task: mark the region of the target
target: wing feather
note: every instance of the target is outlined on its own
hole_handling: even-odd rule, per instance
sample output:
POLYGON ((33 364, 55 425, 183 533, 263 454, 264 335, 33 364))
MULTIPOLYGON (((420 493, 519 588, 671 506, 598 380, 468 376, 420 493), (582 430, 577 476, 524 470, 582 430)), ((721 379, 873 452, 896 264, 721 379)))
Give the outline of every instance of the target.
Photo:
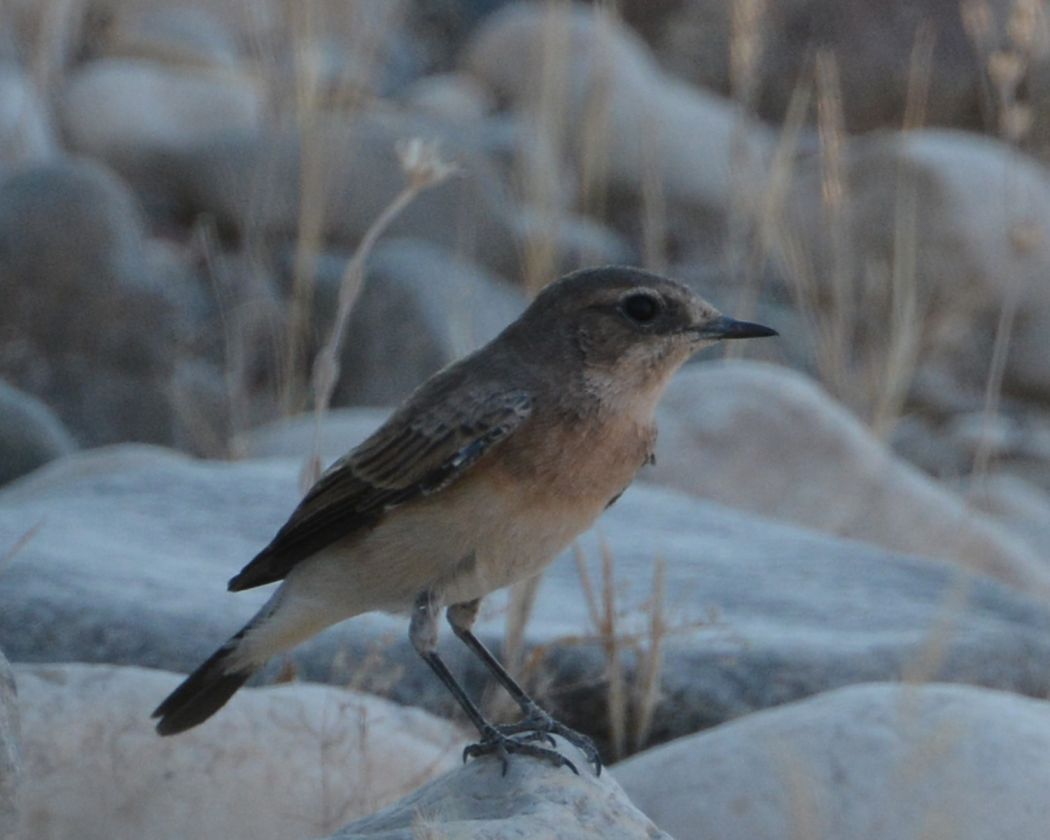
POLYGON ((368 439, 330 467, 308 493, 269 545, 229 582, 230 591, 239 591, 283 579, 297 563, 333 542, 373 527, 393 508, 444 489, 465 475, 485 454, 519 428, 531 413, 532 401, 526 390, 473 387, 457 389, 423 412, 415 401, 410 401, 368 439))

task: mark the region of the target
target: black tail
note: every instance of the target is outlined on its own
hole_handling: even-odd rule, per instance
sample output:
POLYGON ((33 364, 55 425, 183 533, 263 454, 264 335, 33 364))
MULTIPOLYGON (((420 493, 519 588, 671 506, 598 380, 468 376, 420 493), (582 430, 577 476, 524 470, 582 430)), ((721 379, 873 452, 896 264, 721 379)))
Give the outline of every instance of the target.
POLYGON ((165 736, 180 733, 203 722, 221 708, 230 698, 252 675, 253 669, 227 671, 229 658, 236 648, 239 640, 244 634, 243 630, 225 644, 183 681, 152 713, 152 717, 159 718, 156 727, 158 733, 165 736))

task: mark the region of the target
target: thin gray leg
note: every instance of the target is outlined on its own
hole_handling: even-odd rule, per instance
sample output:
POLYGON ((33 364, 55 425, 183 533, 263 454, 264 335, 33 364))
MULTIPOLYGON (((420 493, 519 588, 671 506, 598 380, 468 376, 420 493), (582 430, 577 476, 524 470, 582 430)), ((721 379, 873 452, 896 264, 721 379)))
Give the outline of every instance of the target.
POLYGON ((596 774, 600 775, 602 765, 597 748, 589 737, 573 730, 553 718, 533 700, 472 631, 480 604, 480 599, 450 606, 447 611, 447 618, 455 634, 482 662, 490 673, 504 688, 521 709, 525 717, 520 723, 496 726, 504 736, 525 732, 539 733, 548 737, 552 734, 560 735, 581 750, 595 767, 596 774))
POLYGON ((481 735, 481 741, 467 746, 463 754, 464 759, 494 753, 501 759, 503 776, 507 772, 510 754, 517 753, 529 755, 549 761, 559 766, 566 766, 578 774, 577 769, 571 761, 557 752, 514 739, 487 721, 437 654, 437 614, 441 607, 430 591, 420 593, 415 603, 412 614, 409 635, 412 645, 453 696, 481 735))

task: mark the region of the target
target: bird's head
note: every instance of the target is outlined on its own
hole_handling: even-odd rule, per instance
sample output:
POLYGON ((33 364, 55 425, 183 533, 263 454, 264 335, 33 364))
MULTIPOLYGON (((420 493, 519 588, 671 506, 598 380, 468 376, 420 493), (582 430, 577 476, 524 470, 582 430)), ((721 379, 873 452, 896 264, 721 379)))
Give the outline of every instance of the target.
POLYGON ((533 302, 520 321, 534 340, 560 356, 573 355, 581 365, 584 378, 602 388, 649 390, 654 387, 661 391, 669 376, 695 352, 717 341, 777 335, 776 331, 762 325, 735 320, 724 315, 683 284, 642 270, 622 267, 603 267, 576 271, 547 286, 533 302))

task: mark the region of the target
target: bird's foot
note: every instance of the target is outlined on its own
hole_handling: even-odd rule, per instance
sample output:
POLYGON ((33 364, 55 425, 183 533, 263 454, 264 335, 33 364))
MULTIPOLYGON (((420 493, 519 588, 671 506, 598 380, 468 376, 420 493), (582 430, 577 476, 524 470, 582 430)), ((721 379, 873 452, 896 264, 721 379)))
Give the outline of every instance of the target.
POLYGON ((529 733, 528 737, 516 738, 503 731, 505 727, 493 726, 483 733, 482 741, 467 746, 463 752, 463 761, 485 755, 494 754, 498 756, 502 765, 502 776, 507 774, 510 754, 522 754, 550 762, 557 766, 566 766, 577 775, 580 775, 574 763, 557 751, 536 745, 530 742, 541 739, 548 740, 553 744, 553 739, 545 733, 529 733))
POLYGON ((599 753, 594 743, 589 737, 566 726, 555 719, 536 705, 529 710, 525 718, 517 723, 496 726, 495 728, 500 734, 508 736, 526 736, 515 740, 526 741, 544 740, 552 745, 557 745, 552 735, 558 735, 573 745, 585 755, 589 763, 594 766, 596 775, 601 775, 602 764, 599 753))

